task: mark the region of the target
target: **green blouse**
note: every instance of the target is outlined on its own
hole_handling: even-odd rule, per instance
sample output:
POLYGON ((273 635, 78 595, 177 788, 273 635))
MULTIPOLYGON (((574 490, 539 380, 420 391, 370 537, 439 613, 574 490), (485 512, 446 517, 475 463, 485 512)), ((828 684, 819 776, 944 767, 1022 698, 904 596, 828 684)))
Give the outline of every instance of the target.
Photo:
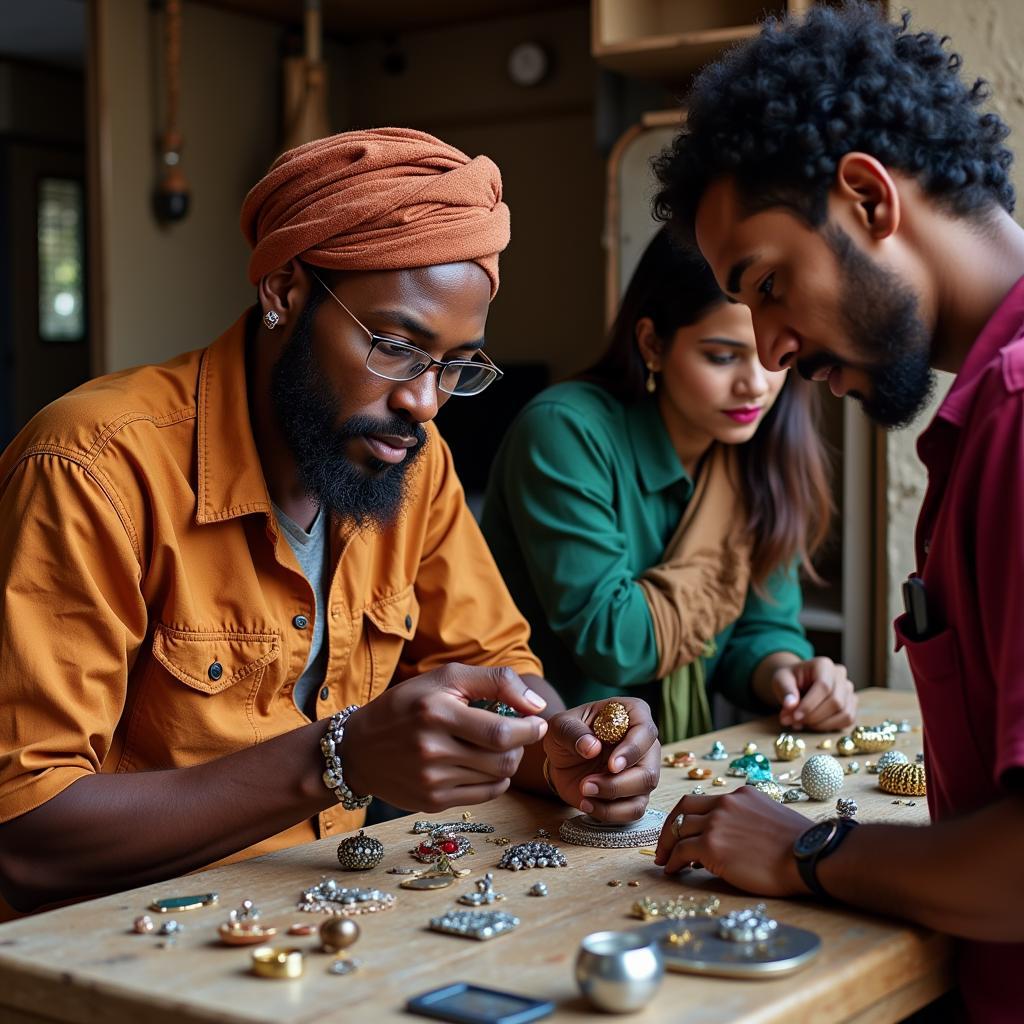
MULTIPOLYGON (((552 387, 531 400, 511 427, 492 466, 481 525, 509 590, 532 629, 531 649, 542 659, 546 675, 570 706, 630 690, 659 709, 660 681, 653 678, 658 662, 653 623, 642 591, 636 581, 644 571, 658 562, 693 493, 693 482, 678 459, 654 401, 625 405, 597 385, 569 381, 552 387)), ((766 583, 767 598, 750 589, 741 616, 716 637, 716 652, 706 663, 708 686, 743 708, 763 711, 751 689, 753 671, 766 655, 786 650, 805 660, 814 654, 798 621, 803 601, 795 567, 777 571, 766 583)))

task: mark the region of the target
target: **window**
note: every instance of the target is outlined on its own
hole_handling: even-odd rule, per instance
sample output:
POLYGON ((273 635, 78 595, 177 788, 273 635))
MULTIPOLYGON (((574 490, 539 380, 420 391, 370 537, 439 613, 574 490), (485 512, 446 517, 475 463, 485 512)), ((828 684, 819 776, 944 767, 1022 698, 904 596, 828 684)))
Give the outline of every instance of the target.
POLYGON ((84 294, 84 199, 82 183, 76 179, 60 178, 41 178, 38 184, 37 201, 39 286, 39 333, 42 340, 50 342, 79 342, 84 340, 86 329, 84 294))

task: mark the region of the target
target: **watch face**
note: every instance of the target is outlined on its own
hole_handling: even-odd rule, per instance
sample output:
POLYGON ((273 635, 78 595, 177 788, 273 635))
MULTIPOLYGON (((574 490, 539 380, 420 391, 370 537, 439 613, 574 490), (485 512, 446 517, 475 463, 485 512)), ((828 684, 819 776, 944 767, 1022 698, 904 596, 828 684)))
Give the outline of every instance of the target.
POLYGON ((794 855, 800 859, 807 859, 815 855, 828 843, 836 828, 836 823, 832 821, 825 821, 812 826, 797 839, 794 845, 794 855))

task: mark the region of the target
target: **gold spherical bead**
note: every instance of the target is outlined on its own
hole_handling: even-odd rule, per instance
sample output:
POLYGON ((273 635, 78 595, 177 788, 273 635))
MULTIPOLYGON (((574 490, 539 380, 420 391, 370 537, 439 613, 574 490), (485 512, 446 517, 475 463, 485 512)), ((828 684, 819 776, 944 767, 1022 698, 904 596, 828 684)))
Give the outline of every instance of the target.
POLYGON ((806 745, 803 739, 788 733, 781 733, 773 743, 777 760, 787 761, 796 760, 803 755, 806 745))
POLYGON ((857 746, 851 736, 842 736, 835 744, 836 754, 843 756, 851 756, 857 752, 857 746))
POLYGON ((883 769, 878 776, 879 786, 884 792, 902 796, 926 796, 926 780, 925 765, 916 763, 898 763, 891 764, 883 769))
POLYGON ((613 701, 604 706, 593 721, 593 732, 601 740, 608 743, 618 743, 626 734, 629 727, 629 716, 626 708, 621 702, 613 701))
POLYGON ((331 917, 320 926, 319 935, 322 946, 327 952, 336 953, 348 948, 356 942, 360 935, 359 925, 354 920, 344 917, 331 917))

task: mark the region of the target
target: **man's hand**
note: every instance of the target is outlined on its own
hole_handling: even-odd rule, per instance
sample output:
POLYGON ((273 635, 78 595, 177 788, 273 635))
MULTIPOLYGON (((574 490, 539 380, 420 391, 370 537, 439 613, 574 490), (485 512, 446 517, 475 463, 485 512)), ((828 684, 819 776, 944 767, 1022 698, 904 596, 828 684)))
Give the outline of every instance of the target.
POLYGON ((628 822, 639 818, 647 807, 649 795, 658 784, 660 773, 660 744, 649 706, 638 698, 617 697, 577 707, 552 716, 544 742, 544 753, 548 760, 551 782, 563 800, 600 820, 612 822, 628 822), (627 708, 630 726, 624 738, 611 749, 594 735, 591 724, 605 705, 616 700, 627 708))
POLYGON ((795 730, 804 729, 825 732, 846 730, 856 721, 857 697, 845 667, 826 657, 817 657, 809 660, 780 665, 771 669, 768 681, 769 703, 775 703, 780 707, 779 718, 782 726, 795 730))
POLYGON ((436 812, 449 807, 487 802, 506 791, 527 747, 542 738, 549 725, 537 714, 547 705, 513 670, 450 664, 394 686, 350 716, 343 735, 342 762, 346 782, 356 794, 370 793, 404 809, 436 812), (527 717, 507 717, 467 706, 473 700, 500 700, 527 717))
POLYGON ((806 895, 808 890, 801 880, 792 851, 795 840, 813 824, 809 819, 787 806, 773 800, 748 785, 721 796, 685 795, 671 811, 659 838, 655 862, 671 875, 697 863, 735 887, 754 894, 772 897, 806 895), (679 815, 684 816, 680 826, 676 820, 679 815))

